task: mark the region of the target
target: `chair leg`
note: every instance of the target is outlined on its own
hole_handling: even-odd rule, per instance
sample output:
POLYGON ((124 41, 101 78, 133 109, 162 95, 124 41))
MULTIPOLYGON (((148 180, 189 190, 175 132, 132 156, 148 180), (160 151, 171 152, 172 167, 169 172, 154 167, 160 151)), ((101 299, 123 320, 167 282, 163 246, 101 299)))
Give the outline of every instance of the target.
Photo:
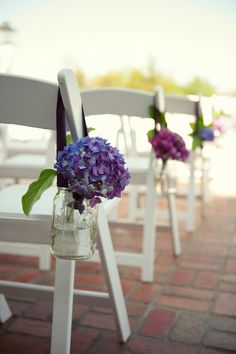
POLYGON ((128 215, 128 219, 131 221, 133 221, 137 219, 137 215, 138 199, 138 186, 134 185, 130 185, 129 202, 128 215))
POLYGON ((179 234, 178 222, 176 206, 175 193, 174 191, 168 191, 168 201, 169 211, 170 221, 172 233, 172 239, 174 251, 175 256, 179 256, 181 252, 181 248, 179 234))
POLYGON ((203 158, 202 165, 202 217, 205 218, 207 205, 209 202, 209 178, 208 171, 209 169, 207 165, 207 161, 203 158))
POLYGON ((194 174, 195 170, 194 165, 194 152, 191 152, 190 159, 190 175, 188 189, 187 200, 187 204, 186 223, 186 231, 189 232, 193 232, 195 229, 195 178, 194 174))
POLYGON ((107 221, 104 210, 102 204, 99 208, 98 217, 98 231, 97 244, 101 260, 103 267, 110 299, 114 314, 116 324, 121 341, 124 342, 127 340, 131 332, 125 303, 119 275, 111 238, 109 227, 107 221))
POLYGON ((40 247, 39 254, 39 269, 42 270, 50 270, 51 266, 51 256, 49 250, 49 246, 47 245, 42 245, 38 247, 40 247))
POLYGON ((144 220, 143 239, 143 244, 142 251, 143 255, 142 272, 141 277, 142 281, 147 282, 152 282, 154 278, 155 249, 156 225, 155 211, 156 193, 155 178, 153 170, 151 169, 148 175, 146 198, 146 207, 144 220))
POLYGON ((73 301, 74 279, 75 265, 75 261, 64 260, 56 259, 55 280, 55 285, 53 305, 52 333, 51 340, 51 354, 70 354, 71 336, 72 317, 73 301))
POLYGON ((0 323, 3 323, 7 321, 12 315, 11 311, 5 298, 4 295, 0 294, 0 323))

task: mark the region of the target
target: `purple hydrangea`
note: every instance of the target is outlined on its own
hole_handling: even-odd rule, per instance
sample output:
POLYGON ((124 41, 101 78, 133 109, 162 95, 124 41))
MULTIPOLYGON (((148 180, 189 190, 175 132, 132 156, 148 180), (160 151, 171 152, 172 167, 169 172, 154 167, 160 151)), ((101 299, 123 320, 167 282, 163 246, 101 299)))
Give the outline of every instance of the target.
POLYGON ((204 141, 213 141, 215 136, 214 137, 214 133, 213 130, 209 127, 204 127, 204 128, 196 134, 204 141))
POLYGON ((186 160, 189 154, 188 150, 186 148, 185 143, 181 136, 171 131, 167 128, 163 128, 153 136, 150 140, 150 142, 157 158, 161 158, 163 162, 164 167, 168 159, 184 161, 186 160))
POLYGON ((90 206, 94 206, 102 201, 100 197, 111 199, 115 197, 120 197, 121 193, 128 184, 130 179, 130 175, 128 171, 125 167, 125 162, 123 156, 118 150, 118 149, 111 146, 105 139, 98 137, 85 137, 70 145, 66 146, 63 151, 58 152, 57 161, 54 166, 58 173, 62 174, 64 178, 68 179, 68 183, 73 193, 76 193, 79 197, 81 199, 85 198, 89 200, 90 206))

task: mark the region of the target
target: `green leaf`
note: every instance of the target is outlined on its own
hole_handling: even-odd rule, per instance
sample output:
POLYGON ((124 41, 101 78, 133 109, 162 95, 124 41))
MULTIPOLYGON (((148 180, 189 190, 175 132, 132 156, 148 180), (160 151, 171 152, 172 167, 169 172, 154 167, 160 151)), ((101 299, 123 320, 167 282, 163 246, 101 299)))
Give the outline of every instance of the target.
POLYGON ((165 112, 160 112, 154 105, 150 105, 149 108, 149 116, 154 119, 155 119, 156 116, 156 123, 160 125, 161 128, 167 128, 167 124, 165 116, 165 112))
POLYGON ((203 116, 200 116, 197 121, 197 130, 200 131, 204 128, 204 123, 203 116))
POLYGON ((148 110, 150 118, 153 118, 154 120, 155 114, 155 106, 154 105, 150 105, 148 108, 148 110))
POLYGON ((71 134, 67 134, 66 137, 66 144, 69 145, 73 143, 73 142, 71 134))
POLYGON ((195 124, 196 123, 192 122, 190 124, 191 129, 194 131, 195 129, 195 124))
POLYGON ((153 129, 149 130, 147 133, 148 141, 150 141, 150 140, 155 134, 155 130, 153 129))
POLYGON ((193 137, 192 146, 192 150, 194 150, 198 147, 202 147, 202 139, 200 137, 194 136, 193 137))
POLYGON ((91 127, 90 127, 88 128, 87 129, 88 133, 92 131, 95 131, 95 128, 91 127))
POLYGON ((47 190, 52 184, 57 173, 55 170, 51 169, 44 169, 40 174, 39 178, 35 181, 30 184, 26 193, 23 195, 22 200, 22 208, 26 216, 27 215, 28 216, 33 206, 40 198, 43 192, 47 190))
POLYGON ((167 125, 165 117, 165 113, 163 112, 158 111, 158 115, 157 122, 160 124, 161 128, 167 128, 167 125))

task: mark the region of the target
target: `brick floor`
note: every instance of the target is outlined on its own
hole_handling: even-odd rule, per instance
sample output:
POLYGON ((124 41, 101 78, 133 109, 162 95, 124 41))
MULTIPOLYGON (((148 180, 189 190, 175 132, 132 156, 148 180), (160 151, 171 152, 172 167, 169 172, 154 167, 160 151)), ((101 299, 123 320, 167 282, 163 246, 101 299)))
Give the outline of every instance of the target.
MULTIPOLYGON (((171 235, 169 230, 157 230, 157 256, 155 266, 155 280, 152 284, 140 282, 140 270, 135 267, 119 266, 119 270, 127 308, 132 330, 131 338, 124 344, 119 343, 111 309, 90 307, 75 302, 73 316, 71 353, 76 354, 218 354, 236 353, 236 194, 216 194, 211 195, 211 201, 204 221, 200 216, 200 201, 197 201, 197 230, 191 235, 186 234, 183 223, 179 225, 183 251, 180 257, 173 257, 171 246, 171 235)), ((50 343, 52 304, 48 302, 36 301, 18 298, 17 294, 8 300, 14 316, 4 324, 0 324, 0 354, 48 354, 50 350, 50 343)), ((50 272, 38 271, 37 259, 33 257, 20 257, 0 254, 0 279, 5 279, 47 284, 53 284, 55 261, 50 272)), ((80 288, 101 291, 105 290, 104 277, 101 265, 87 261, 77 266, 75 285, 80 288)), ((114 244, 121 249, 138 250, 141 244, 141 228, 129 228, 129 239, 123 227, 112 227, 114 244)), ((179 200, 177 206, 183 207, 183 201, 179 200)))

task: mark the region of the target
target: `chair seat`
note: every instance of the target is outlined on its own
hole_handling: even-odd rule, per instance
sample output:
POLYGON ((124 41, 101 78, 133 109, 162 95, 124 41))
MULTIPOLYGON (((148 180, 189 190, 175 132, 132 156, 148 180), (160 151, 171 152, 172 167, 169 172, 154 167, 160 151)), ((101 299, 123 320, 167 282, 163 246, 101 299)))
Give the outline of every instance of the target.
POLYGON ((130 173, 131 177, 131 184, 142 185, 146 185, 147 179, 147 175, 150 168, 150 158, 148 157, 126 157, 126 165, 130 173))
MULTIPOLYGON (((28 185, 18 184, 19 185, 14 185, 7 187, 0 191, 0 214, 7 214, 10 216, 11 214, 18 215, 18 217, 26 217, 23 212, 21 205, 21 199, 27 190, 28 185)), ((33 207, 30 215, 27 219, 38 217, 42 216, 47 216, 51 215, 52 211, 52 205, 53 199, 56 193, 56 187, 52 187, 45 191, 40 199, 33 207)))
POLYGON ((10 177, 15 178, 37 178, 39 175, 42 169, 44 169, 46 165, 46 156, 42 155, 19 154, 11 157, 5 160, 0 166, 0 177, 6 178, 10 177))
MULTIPOLYGON (((2 228, 0 235, 0 240, 12 242, 24 242, 46 244, 50 244, 50 234, 53 200, 58 188, 54 186, 51 187, 43 193, 41 198, 37 201, 33 207, 29 217, 24 215, 21 204, 21 199, 27 190, 28 185, 19 184, 7 187, 0 191, 0 216, 2 228), (24 232, 18 231, 22 229, 21 225, 24 225, 24 232), (13 219, 11 225, 9 225, 9 219, 13 219), (4 219, 6 222, 6 229, 4 226, 4 219), (29 228, 28 232, 25 232, 26 228, 29 228)), ((118 203, 119 199, 116 198, 112 200, 104 200, 103 203, 104 210, 106 214, 118 203)))
POLYGON ((1 241, 35 243, 46 244, 50 244, 50 231, 52 208, 53 198, 56 192, 56 187, 49 188, 42 196, 42 198, 35 204, 29 217, 24 215, 21 205, 21 199, 27 189, 28 185, 13 185, 8 187, 7 187, 0 191, 0 209, 1 231, 0 235, 1 241), (8 222, 10 218, 11 223, 8 222))
POLYGON ((46 141, 33 142, 29 141, 20 142, 16 141, 18 142, 9 142, 7 146, 7 152, 8 156, 14 156, 18 154, 24 154, 30 152, 34 154, 45 154, 47 150, 48 142, 46 141))
POLYGON ((130 171, 135 173, 137 172, 142 173, 142 172, 146 174, 148 169, 149 169, 149 161, 150 161, 149 157, 125 157, 127 166, 130 171))

